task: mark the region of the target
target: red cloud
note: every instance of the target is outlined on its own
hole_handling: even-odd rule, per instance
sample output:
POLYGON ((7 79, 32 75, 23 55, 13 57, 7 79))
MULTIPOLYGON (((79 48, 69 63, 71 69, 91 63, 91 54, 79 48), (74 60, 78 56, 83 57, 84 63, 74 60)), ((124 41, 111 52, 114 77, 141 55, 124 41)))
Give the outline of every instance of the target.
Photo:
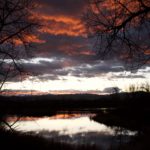
MULTIPOLYGON (((24 37, 25 41, 32 43, 39 43, 39 44, 47 42, 45 40, 41 40, 37 35, 32 35, 34 34, 30 35, 24 37)), ((21 40, 19 39, 14 39, 15 44, 18 45, 22 45, 23 44, 21 40)))
POLYGON ((54 35, 58 36, 56 35, 63 35, 72 36, 74 37, 81 36, 85 37, 86 36, 86 32, 85 27, 81 20, 78 18, 74 18, 69 16, 55 15, 51 16, 53 15, 38 14, 38 17, 44 25, 39 31, 42 33, 45 33, 54 35))

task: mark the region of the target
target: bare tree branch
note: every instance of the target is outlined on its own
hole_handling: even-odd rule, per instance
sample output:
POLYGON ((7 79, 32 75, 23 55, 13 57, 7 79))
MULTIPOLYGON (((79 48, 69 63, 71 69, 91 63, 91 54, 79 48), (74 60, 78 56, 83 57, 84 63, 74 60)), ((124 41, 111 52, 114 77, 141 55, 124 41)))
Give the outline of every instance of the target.
POLYGON ((88 33, 93 36, 97 38, 96 49, 98 53, 101 57, 106 59, 110 56, 113 57, 118 56, 116 57, 126 63, 126 66, 130 67, 130 69, 139 68, 145 64, 149 63, 150 59, 150 22, 150 1, 148 0, 93 0, 89 0, 89 4, 88 7, 87 12, 84 16, 85 21, 88 33))
POLYGON ((15 76, 17 71, 20 75, 22 73, 23 69, 19 63, 18 62, 19 58, 23 57, 23 53, 27 53, 30 48, 31 43, 32 45, 32 41, 30 41, 26 38, 31 36, 37 31, 36 29, 40 27, 40 26, 37 20, 33 15, 33 11, 35 7, 35 3, 31 0, 0 0, 0 76, 0 91, 7 80, 8 78, 15 76), (9 63, 6 62, 9 60, 9 63), (19 43, 20 45, 16 44, 19 43))

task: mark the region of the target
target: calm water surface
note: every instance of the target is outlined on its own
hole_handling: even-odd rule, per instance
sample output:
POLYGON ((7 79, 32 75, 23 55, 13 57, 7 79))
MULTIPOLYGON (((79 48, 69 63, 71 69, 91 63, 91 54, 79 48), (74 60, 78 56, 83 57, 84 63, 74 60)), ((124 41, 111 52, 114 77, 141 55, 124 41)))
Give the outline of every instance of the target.
MULTIPOLYGON (((94 144, 100 147, 105 150, 106 149, 107 149, 112 145, 119 143, 119 137, 122 136, 122 138, 121 138, 124 142, 128 142, 131 136, 135 135, 137 133, 135 132, 124 129, 122 130, 118 130, 118 127, 109 127, 103 124, 97 122, 91 119, 97 114, 59 114, 54 116, 48 117, 23 117, 19 118, 19 120, 13 127, 15 130, 23 132, 30 132, 30 133, 39 135, 45 137, 43 138, 51 139, 62 142, 73 144, 90 144, 90 145, 94 144)), ((10 124, 11 124, 18 118, 16 117, 8 117, 7 119, 10 124)))

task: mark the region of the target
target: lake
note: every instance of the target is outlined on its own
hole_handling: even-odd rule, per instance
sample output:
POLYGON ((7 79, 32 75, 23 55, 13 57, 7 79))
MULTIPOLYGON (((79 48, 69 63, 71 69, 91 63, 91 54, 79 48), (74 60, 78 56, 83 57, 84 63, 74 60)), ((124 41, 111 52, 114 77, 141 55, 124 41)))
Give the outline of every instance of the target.
POLYGON ((9 116, 7 117, 7 121, 10 125, 14 123, 17 119, 17 121, 12 127, 13 129, 17 131, 31 133, 29 134, 39 135, 47 139, 52 140, 59 142, 68 143, 72 145, 97 145, 95 146, 102 148, 100 149, 106 150, 111 147, 119 145, 120 143, 124 143, 129 142, 129 141, 133 136, 137 134, 137 131, 133 131, 123 128, 116 126, 108 126, 102 123, 98 122, 93 119, 98 114, 94 113, 63 113, 59 113, 57 114, 52 116, 34 117, 23 117, 9 116))

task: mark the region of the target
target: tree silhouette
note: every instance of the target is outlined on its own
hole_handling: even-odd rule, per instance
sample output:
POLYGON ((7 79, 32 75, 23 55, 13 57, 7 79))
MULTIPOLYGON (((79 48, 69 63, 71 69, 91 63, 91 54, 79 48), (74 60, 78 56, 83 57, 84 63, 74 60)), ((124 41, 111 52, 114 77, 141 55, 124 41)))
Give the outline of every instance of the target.
POLYGON ((109 57, 117 56, 118 60, 119 59, 124 61, 127 67, 130 67, 130 69, 136 69, 140 67, 145 64, 149 63, 150 59, 150 0, 88 0, 88 4, 87 12, 84 17, 88 31, 89 35, 96 38, 95 49, 96 47, 97 52, 101 57, 106 59, 109 57))
POLYGON ((37 21, 34 16, 33 10, 35 7, 35 2, 34 4, 32 0, 0 0, 0 89, 1 91, 3 85, 9 77, 15 76, 23 71, 20 64, 18 60, 25 55, 28 51, 31 45, 31 43, 30 39, 32 38, 33 34, 35 31, 39 26, 38 22, 37 21))

